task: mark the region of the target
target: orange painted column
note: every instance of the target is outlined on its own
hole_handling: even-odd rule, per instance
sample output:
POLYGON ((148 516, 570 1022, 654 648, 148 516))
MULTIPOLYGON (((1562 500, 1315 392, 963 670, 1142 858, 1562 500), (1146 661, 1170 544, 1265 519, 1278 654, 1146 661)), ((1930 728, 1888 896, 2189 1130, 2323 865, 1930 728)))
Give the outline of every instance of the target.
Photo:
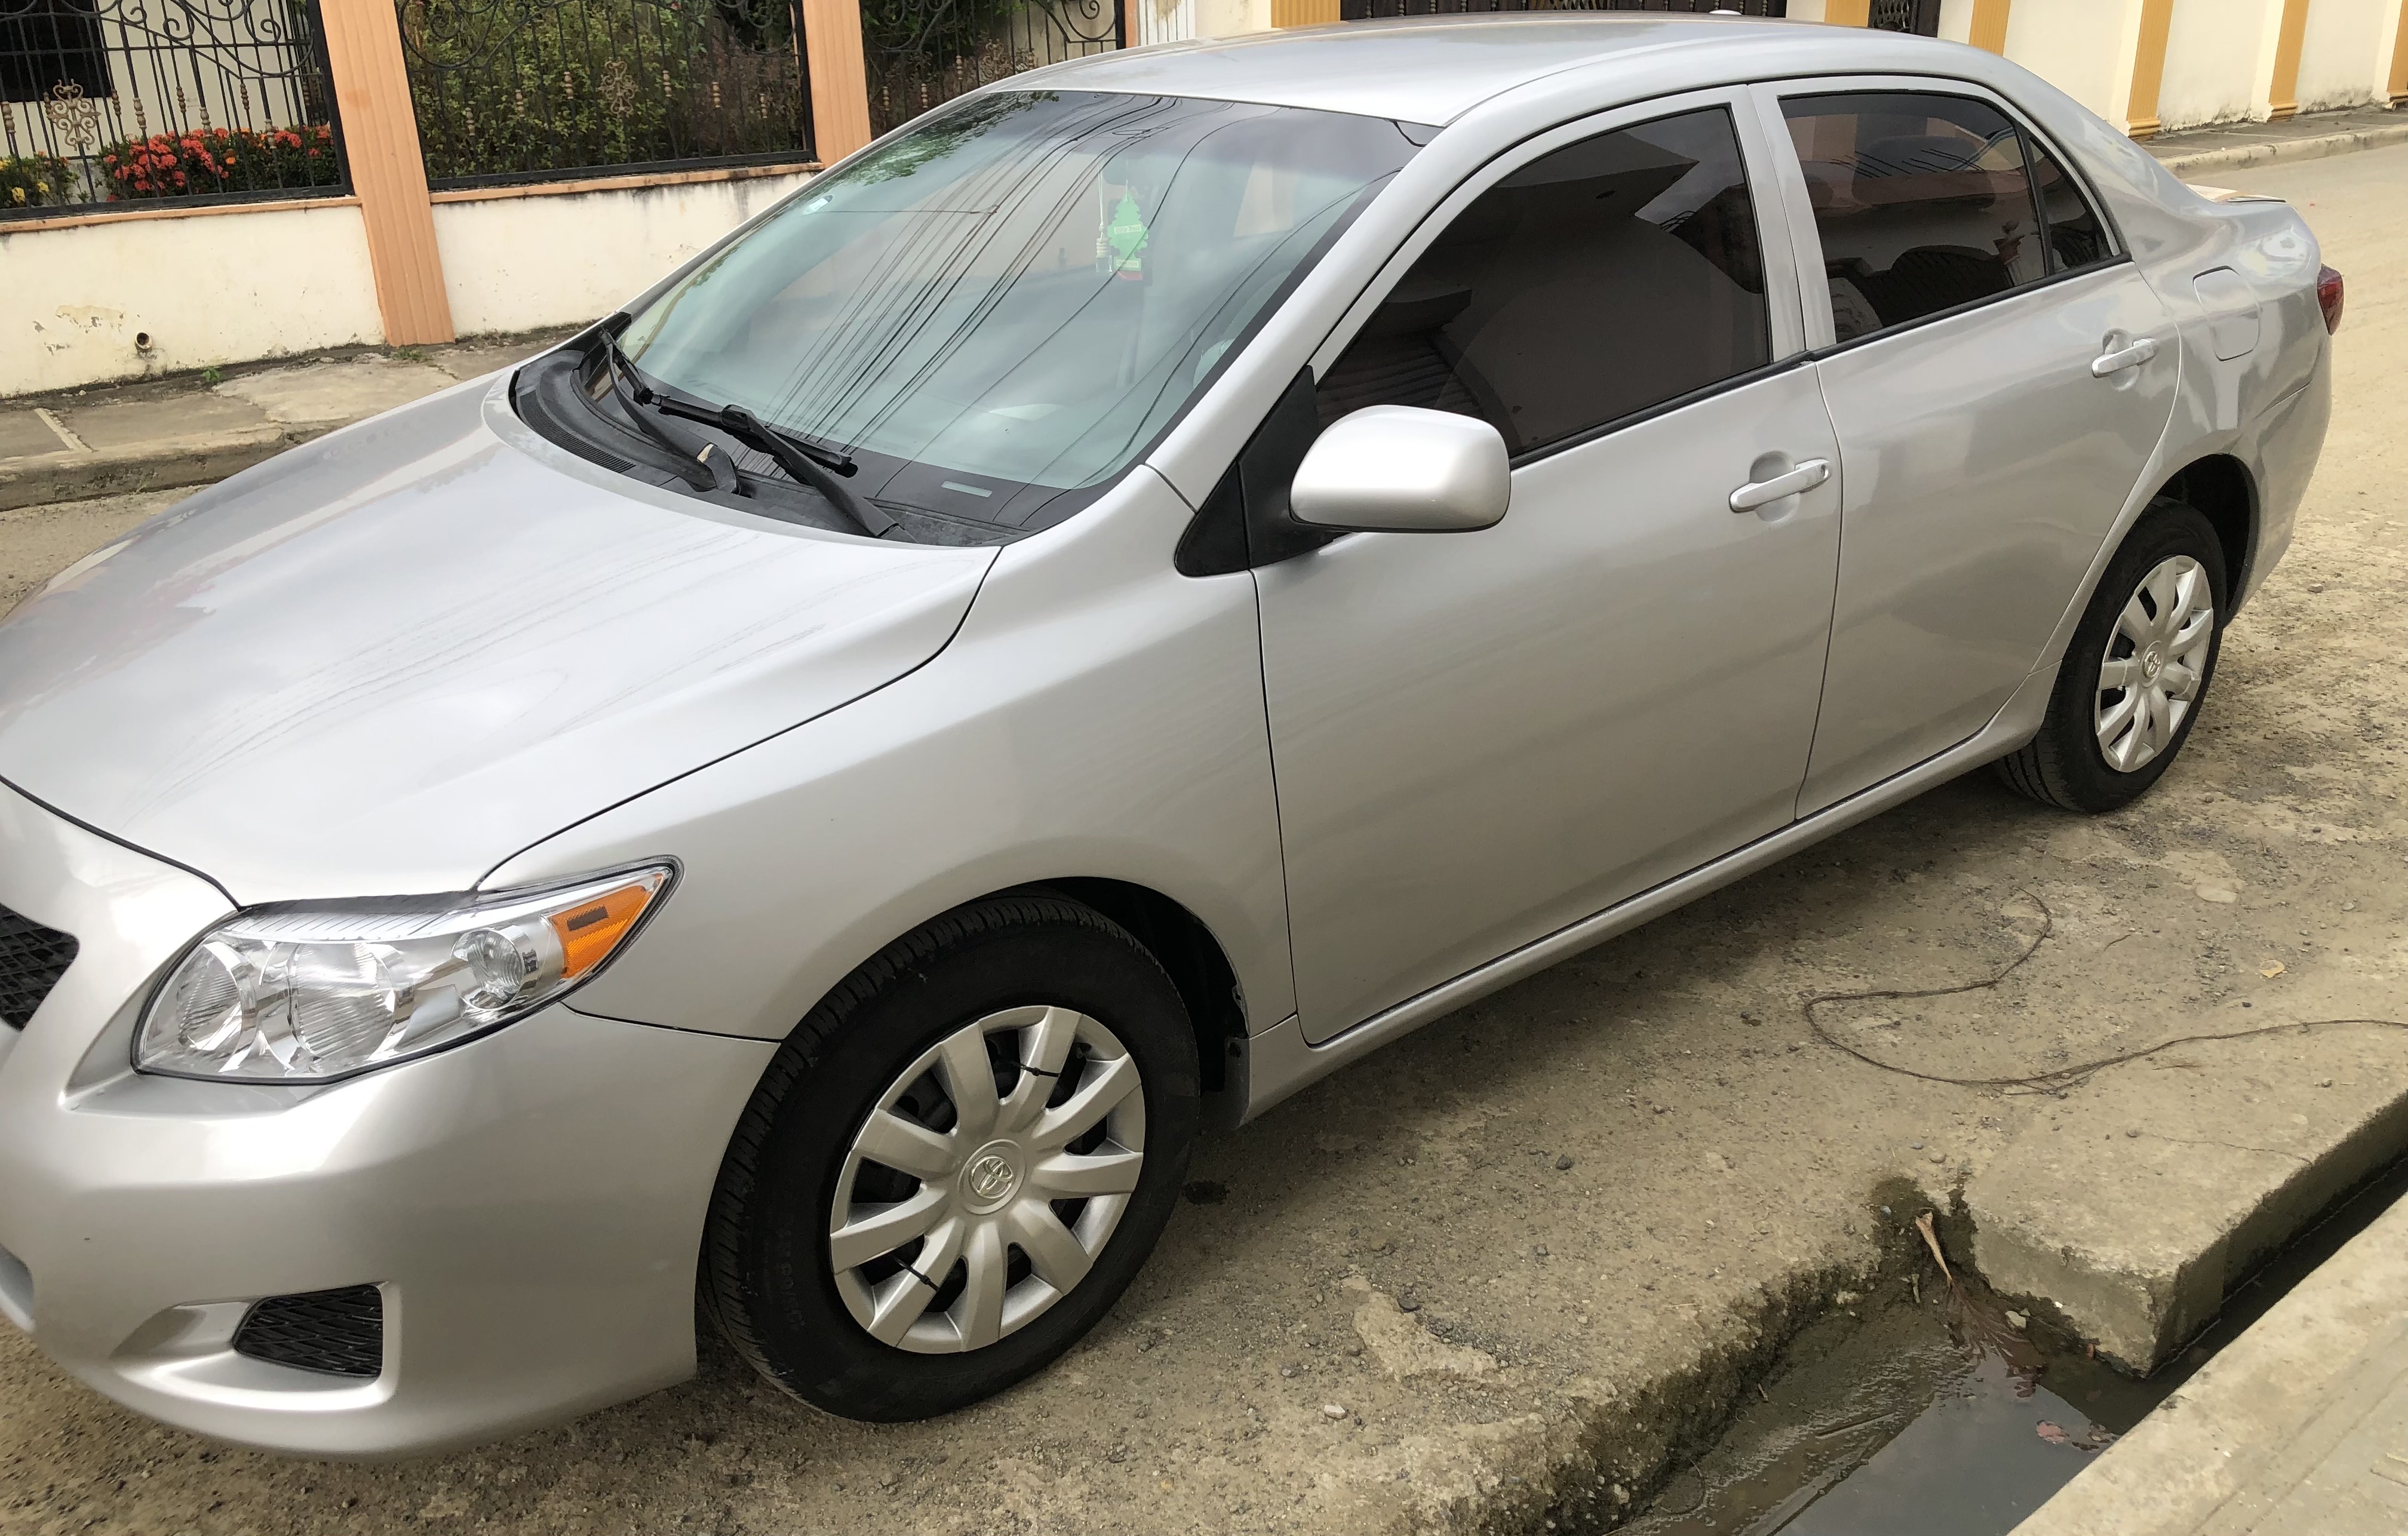
POLYGON ((2137 139, 2152 136, 2160 128, 2157 107, 2174 0, 2143 0, 2126 116, 2128 135, 2137 139))
POLYGON ((802 0, 802 20, 811 96, 814 158, 828 165, 869 143, 874 136, 869 108, 859 0, 802 0))
POLYGON ((2004 56, 2011 0, 1974 0, 1968 38, 1970 45, 2004 56))
POLYGON ((1274 28, 1289 28, 1339 22, 1341 19, 1340 0, 1271 0, 1271 22, 1274 28))
POLYGON ((436 237, 397 18, 394 0, 321 0, 325 42, 350 177, 362 210, 386 343, 396 346, 449 342, 455 337, 436 237))
POLYGON ((2309 0, 2285 0, 2278 31, 2270 93, 2270 120, 2280 121, 2297 113, 2297 82, 2309 0))
POLYGON ((2388 100, 2394 108, 2408 104, 2408 3, 2402 3, 2387 83, 2388 100))
POLYGON ((1823 18, 1826 23, 1864 27, 1870 24, 1870 0, 1827 0, 1823 18))

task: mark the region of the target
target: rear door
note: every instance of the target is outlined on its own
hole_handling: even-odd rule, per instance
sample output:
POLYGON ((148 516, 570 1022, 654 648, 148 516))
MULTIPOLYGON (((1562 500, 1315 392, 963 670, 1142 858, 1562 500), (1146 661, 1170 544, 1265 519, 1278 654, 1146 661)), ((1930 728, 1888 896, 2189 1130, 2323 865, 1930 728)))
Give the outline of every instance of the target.
POLYGON ((1926 79, 1802 81, 1760 91, 1770 128, 1797 156, 1798 240, 1806 252, 1805 318, 1840 442, 1844 478, 1842 546, 1823 704, 1799 813, 1807 815, 1973 736, 2031 670, 2160 439, 2173 407, 2178 366, 2173 323, 2065 161, 2001 100, 1973 85, 1926 79))
POLYGON ((1835 444, 1812 369, 1803 365, 1786 226, 1755 189, 1770 145, 1743 89, 1637 108, 1545 136, 1499 159, 1454 196, 1399 255, 1315 365, 1323 423, 1380 403, 1461 411, 1496 424, 1513 454, 1512 510, 1494 529, 1440 536, 1363 532, 1258 571, 1264 660, 1302 1027, 1315 1041, 1789 822, 1812 737, 1838 549, 1835 444))

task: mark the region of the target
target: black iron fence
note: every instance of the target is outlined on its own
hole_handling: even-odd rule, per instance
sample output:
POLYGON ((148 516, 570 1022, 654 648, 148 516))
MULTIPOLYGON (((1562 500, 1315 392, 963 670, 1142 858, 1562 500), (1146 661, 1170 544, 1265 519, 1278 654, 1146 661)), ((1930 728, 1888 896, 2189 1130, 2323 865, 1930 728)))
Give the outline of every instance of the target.
POLYGON ((429 183, 438 188, 552 179, 573 173, 802 160, 811 156, 810 115, 799 11, 795 0, 397 0, 407 65, 429 183))
POLYGON ((35 216, 94 205, 150 200, 230 201, 340 193, 345 178, 315 0, 0 0, 0 219, 35 216))
POLYGON ((1787 0, 1340 0, 1340 20, 1355 20, 1420 15, 1587 10, 1643 11, 1694 14, 1727 11, 1751 16, 1780 18, 1785 16, 1787 0))
POLYGON ((1869 23, 1872 28, 1933 36, 1937 36, 1942 0, 1870 0, 1869 23))
POLYGON ((872 130, 881 134, 958 94, 1033 67, 1122 48, 1126 40, 1125 0, 863 0, 861 8, 872 130))

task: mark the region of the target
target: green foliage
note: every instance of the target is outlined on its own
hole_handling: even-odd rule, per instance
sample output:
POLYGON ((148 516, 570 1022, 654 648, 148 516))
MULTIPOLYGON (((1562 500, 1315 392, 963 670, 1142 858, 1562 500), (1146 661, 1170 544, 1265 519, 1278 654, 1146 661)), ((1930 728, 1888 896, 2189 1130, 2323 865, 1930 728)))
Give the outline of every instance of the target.
POLYGON ((474 7, 461 0, 402 0, 401 20, 427 175, 433 179, 774 152, 804 144, 802 88, 787 7, 756 0, 572 0, 520 7, 474 7))
POLYGON ((0 156, 0 210, 64 205, 68 200, 73 187, 65 162, 50 155, 35 154, 23 156, 0 156))

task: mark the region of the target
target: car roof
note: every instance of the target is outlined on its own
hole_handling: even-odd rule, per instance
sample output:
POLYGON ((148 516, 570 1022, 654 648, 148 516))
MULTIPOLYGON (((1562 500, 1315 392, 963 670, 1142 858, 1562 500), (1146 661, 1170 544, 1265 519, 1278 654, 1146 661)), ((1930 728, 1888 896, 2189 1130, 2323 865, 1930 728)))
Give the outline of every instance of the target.
POLYGON ((1645 62, 1651 94, 1661 90, 1667 65, 1698 85, 1817 73, 1940 70, 1959 74, 1972 50, 1868 29, 1713 15, 1533 12, 1368 21, 1107 52, 1024 74, 989 89, 1016 90, 1032 86, 1202 97, 1341 111, 1433 124, 1449 123, 1483 102, 1545 77, 1598 64, 1645 62))

